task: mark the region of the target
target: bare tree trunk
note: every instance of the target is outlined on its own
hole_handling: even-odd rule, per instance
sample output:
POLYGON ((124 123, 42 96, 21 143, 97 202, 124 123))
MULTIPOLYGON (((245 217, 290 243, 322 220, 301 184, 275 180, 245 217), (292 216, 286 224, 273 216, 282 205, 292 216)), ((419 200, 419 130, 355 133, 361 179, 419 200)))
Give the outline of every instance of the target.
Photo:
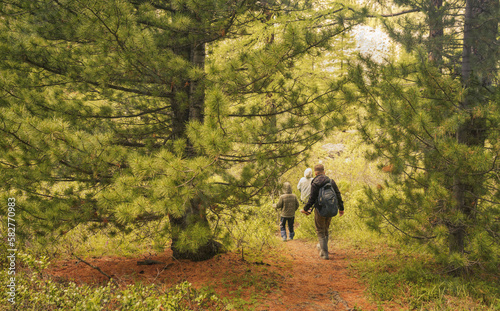
MULTIPOLYGON (((189 96, 190 100, 189 109, 189 116, 190 120, 195 120, 203 122, 204 118, 204 110, 205 88, 203 80, 191 80, 190 83, 190 90, 189 96)), ((200 69, 203 70, 205 66, 205 59, 206 55, 205 50, 205 43, 198 43, 193 46, 191 53, 191 63, 200 69)))
MULTIPOLYGON (((209 223, 206 217, 205 218, 207 202, 203 202, 203 196, 199 192, 196 197, 190 200, 183 217, 175 217, 169 214, 169 218, 172 229, 172 242, 171 247, 174 257, 180 259, 189 259, 194 261, 198 261, 210 259, 218 253, 220 248, 220 244, 209 238, 207 243, 203 245, 194 252, 184 250, 179 239, 179 235, 190 227, 196 225, 206 228, 209 233, 210 229, 209 223)), ((190 80, 182 83, 179 87, 179 92, 184 92, 188 102, 187 103, 177 103, 173 105, 174 113, 174 132, 176 138, 186 138, 186 126, 189 121, 196 121, 203 122, 204 118, 204 110, 205 88, 203 80, 190 80)), ((189 57, 191 64, 203 70, 205 63, 205 43, 198 43, 182 52, 185 57, 189 57)), ((186 151, 185 149, 186 157, 191 158, 196 157, 196 151, 190 141, 187 139, 186 151)), ((198 237, 191 237, 195 239, 198 237)))
MULTIPOLYGON (((473 108, 487 104, 488 99, 483 95, 488 92, 487 88, 491 86, 492 80, 496 70, 498 57, 496 36, 498 32, 498 0, 466 0, 462 62, 462 80, 465 95, 461 103, 461 109, 469 115, 468 119, 460 125, 456 133, 456 140, 460 145, 484 147, 487 134, 487 126, 485 117, 473 117, 473 108)), ((467 221, 473 220, 480 195, 479 190, 483 185, 484 176, 477 174, 472 181, 467 175, 460 173, 454 176, 453 187, 456 211, 464 216, 463 221, 449 225, 450 236, 449 241, 449 247, 450 253, 458 253, 462 254, 466 252, 467 221)))
POLYGON ((431 0, 431 9, 429 13, 429 60, 437 64, 441 63, 442 59, 443 42, 444 38, 443 37, 444 33, 443 24, 443 14, 441 10, 443 1, 441 0, 431 0))

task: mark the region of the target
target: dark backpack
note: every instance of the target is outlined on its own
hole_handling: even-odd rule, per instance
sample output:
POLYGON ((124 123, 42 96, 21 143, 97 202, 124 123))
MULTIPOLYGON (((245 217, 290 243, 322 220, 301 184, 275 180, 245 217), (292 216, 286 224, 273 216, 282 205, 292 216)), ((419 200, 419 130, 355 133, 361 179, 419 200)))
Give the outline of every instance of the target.
POLYGON ((320 188, 318 198, 317 210, 322 217, 332 217, 338 215, 338 199, 331 183, 332 182, 327 182, 324 186, 320 188))

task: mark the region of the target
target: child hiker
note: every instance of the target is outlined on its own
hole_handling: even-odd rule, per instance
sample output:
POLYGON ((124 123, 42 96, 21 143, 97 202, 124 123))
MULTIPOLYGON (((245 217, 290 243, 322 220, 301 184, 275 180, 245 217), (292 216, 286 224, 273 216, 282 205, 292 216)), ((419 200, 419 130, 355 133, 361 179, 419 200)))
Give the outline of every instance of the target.
POLYGON ((295 234, 294 231, 294 224, 295 212, 299 206, 299 202, 296 196, 292 192, 292 185, 288 182, 283 183, 283 190, 284 194, 280 196, 279 200, 275 208, 281 211, 280 226, 281 236, 283 241, 287 241, 286 224, 288 224, 289 235, 289 239, 293 240, 295 234))

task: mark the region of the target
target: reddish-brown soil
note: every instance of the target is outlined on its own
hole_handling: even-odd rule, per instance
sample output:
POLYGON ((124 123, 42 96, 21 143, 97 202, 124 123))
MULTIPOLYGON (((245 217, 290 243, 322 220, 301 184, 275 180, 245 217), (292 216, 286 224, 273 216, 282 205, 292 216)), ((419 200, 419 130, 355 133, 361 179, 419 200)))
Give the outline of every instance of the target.
MULTIPOLYGON (((248 301, 247 307, 259 310, 287 311, 296 310, 377 310, 377 306, 367 298, 366 287, 356 279, 355 275, 348 267, 357 255, 349 251, 336 249, 334 245, 330 245, 330 260, 324 260, 319 257, 314 243, 301 240, 293 240, 285 243, 274 253, 257 260, 246 254, 243 259, 240 253, 226 253, 204 262, 195 262, 173 259, 169 250, 162 254, 142 256, 135 258, 107 257, 83 259, 88 263, 99 268, 106 274, 112 277, 121 285, 141 282, 148 285, 153 283, 168 287, 187 280, 196 288, 210 287, 221 297, 236 298, 240 301, 248 301), (137 262, 146 259, 160 261, 162 264, 146 265, 138 265, 137 262)), ((47 272, 56 280, 92 284, 103 284, 108 282, 108 278, 96 269, 76 259, 55 262, 47 272)), ((384 310, 390 310, 389 306, 384 306, 384 310)))

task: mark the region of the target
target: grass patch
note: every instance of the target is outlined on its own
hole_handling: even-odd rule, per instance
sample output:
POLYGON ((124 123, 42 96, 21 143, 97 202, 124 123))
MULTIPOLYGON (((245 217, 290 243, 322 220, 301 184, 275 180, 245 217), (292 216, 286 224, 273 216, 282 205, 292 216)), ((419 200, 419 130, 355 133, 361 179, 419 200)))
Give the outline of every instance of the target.
POLYGON ((498 276, 488 275, 477 275, 465 277, 454 277, 445 273, 445 268, 436 263, 431 257, 421 253, 396 252, 390 249, 383 251, 373 252, 366 258, 361 259, 351 265, 368 285, 368 289, 374 300, 381 306, 391 302, 396 303, 410 310, 447 310, 451 311, 466 310, 500 310, 500 288, 498 276))

